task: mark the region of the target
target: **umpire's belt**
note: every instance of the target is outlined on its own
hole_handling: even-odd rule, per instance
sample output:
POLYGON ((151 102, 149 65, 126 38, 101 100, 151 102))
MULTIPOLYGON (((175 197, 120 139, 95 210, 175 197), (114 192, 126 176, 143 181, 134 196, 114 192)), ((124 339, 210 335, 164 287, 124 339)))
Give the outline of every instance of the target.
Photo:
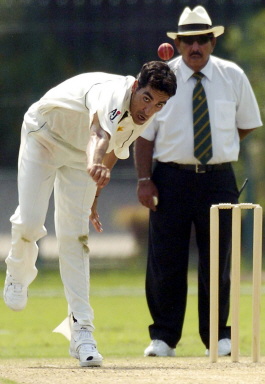
POLYGON ((196 173, 204 173, 214 171, 219 171, 231 169, 231 163, 229 162, 217 164, 181 164, 173 162, 166 162, 168 163, 163 163, 180 170, 185 170, 192 171, 196 173))

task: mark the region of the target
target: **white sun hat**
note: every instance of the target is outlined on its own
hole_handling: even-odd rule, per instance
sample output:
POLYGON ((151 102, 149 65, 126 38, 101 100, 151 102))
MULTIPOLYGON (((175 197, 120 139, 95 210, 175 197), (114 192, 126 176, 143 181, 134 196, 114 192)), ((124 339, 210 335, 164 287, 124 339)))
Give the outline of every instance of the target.
POLYGON ((179 36, 185 36, 198 35, 212 33, 215 37, 219 36, 224 33, 224 26, 217 26, 213 27, 212 22, 205 8, 201 6, 197 6, 192 10, 188 7, 186 7, 180 17, 178 25, 178 32, 167 32, 167 36, 174 40, 179 36))

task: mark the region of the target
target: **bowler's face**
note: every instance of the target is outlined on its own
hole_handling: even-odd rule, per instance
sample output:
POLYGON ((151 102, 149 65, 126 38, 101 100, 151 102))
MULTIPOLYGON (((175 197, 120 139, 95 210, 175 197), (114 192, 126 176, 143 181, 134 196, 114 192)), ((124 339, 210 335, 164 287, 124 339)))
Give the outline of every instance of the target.
POLYGON ((209 59, 210 54, 212 53, 214 48, 216 44, 216 38, 213 38, 204 44, 200 44, 195 40, 192 44, 188 44, 183 41, 177 38, 175 42, 176 47, 179 53, 182 57, 186 65, 196 72, 199 72, 207 63, 209 59))
POLYGON ((161 110, 166 103, 169 98, 168 94, 160 90, 154 89, 149 86, 139 89, 137 88, 138 82, 136 81, 132 89, 132 93, 130 105, 130 112, 134 123, 138 125, 142 125, 148 121, 155 113, 161 110))

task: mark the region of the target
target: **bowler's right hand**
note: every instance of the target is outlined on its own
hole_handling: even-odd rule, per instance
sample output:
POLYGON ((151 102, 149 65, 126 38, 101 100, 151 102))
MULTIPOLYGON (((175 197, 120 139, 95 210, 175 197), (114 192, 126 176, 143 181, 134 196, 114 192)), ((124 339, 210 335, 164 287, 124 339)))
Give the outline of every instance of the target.
POLYGON ((103 164, 94 164, 90 167, 88 166, 87 170, 89 175, 90 175, 95 182, 98 188, 102 188, 106 186, 109 183, 110 179, 110 170, 103 164))
POLYGON ((96 196, 93 203, 93 204, 91 208, 91 213, 89 217, 89 218, 92 223, 94 227, 97 232, 102 232, 103 230, 102 224, 101 223, 99 219, 99 215, 97 209, 97 202, 98 200, 96 196))

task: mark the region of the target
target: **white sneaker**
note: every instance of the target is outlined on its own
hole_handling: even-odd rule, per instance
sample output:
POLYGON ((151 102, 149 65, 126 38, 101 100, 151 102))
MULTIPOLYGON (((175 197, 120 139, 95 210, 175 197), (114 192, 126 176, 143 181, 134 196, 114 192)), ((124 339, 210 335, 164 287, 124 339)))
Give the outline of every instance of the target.
POLYGON ((176 355, 175 350, 175 349, 169 347, 164 341, 160 340, 152 340, 152 341, 149 346, 145 349, 144 354, 144 356, 157 356, 164 357, 168 356, 173 357, 176 355))
POLYGON ((72 357, 74 357, 80 361, 80 366, 85 367, 94 367, 101 366, 103 358, 99 352, 97 351, 96 342, 93 337, 91 331, 89 331, 87 326, 81 326, 76 321, 73 325, 69 352, 72 357))
MULTIPOLYGON (((231 354, 231 340, 227 338, 219 340, 218 345, 218 355, 221 356, 227 356, 231 354)), ((209 356, 209 349, 206 349, 205 354, 207 356, 209 356)))
POLYGON ((19 311, 24 309, 27 303, 28 295, 28 287, 23 285, 17 281, 9 274, 6 275, 6 276, 3 295, 4 299, 5 302, 8 307, 15 311, 19 311))

